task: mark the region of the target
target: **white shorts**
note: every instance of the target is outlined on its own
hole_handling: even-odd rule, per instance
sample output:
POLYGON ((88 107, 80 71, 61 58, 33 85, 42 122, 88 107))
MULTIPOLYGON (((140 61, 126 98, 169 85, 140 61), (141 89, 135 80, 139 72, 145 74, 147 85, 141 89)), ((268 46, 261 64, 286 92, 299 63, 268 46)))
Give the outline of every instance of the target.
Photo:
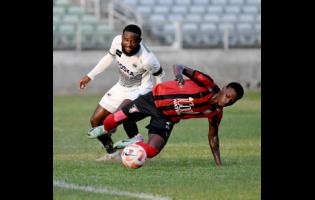
POLYGON ((109 91, 108 90, 99 102, 100 106, 101 106, 107 110, 112 113, 117 110, 117 109, 123 101, 123 100, 127 99, 134 100, 139 96, 147 93, 151 91, 153 86, 152 84, 148 84, 142 85, 138 87, 132 87, 130 88, 121 86, 119 83, 116 83, 109 91))

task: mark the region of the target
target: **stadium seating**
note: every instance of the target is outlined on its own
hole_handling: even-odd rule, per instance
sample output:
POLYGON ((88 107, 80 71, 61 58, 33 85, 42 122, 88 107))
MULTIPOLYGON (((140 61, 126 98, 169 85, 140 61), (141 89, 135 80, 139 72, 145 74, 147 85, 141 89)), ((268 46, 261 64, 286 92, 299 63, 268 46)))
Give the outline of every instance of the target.
POLYGON ((55 0, 53 8, 53 49, 73 49, 77 48, 78 42, 78 36, 81 40, 81 49, 105 49, 110 47, 110 41, 114 36, 113 32, 106 23, 102 22, 95 16, 91 14, 86 13, 83 8, 77 5, 72 4, 69 0, 55 0))
POLYGON ((212 47, 216 45, 222 45, 223 41, 223 33, 227 28, 229 31, 229 43, 231 47, 250 47, 248 46, 256 47, 260 45, 260 1, 262 0, 123 0, 124 3, 136 9, 147 21, 151 30, 152 38, 159 38, 162 43, 165 42, 169 44, 174 37, 175 27, 172 27, 171 22, 178 21, 182 23, 183 43, 183 47, 201 47, 208 45, 212 47))
MULTIPOLYGON (((173 22, 177 21, 181 22, 183 46, 188 48, 193 47, 222 47, 224 34, 228 29, 230 47, 260 47, 261 21, 261 11, 260 4, 261 0, 121 0, 120 2, 135 10, 145 20, 143 25, 148 33, 148 38, 158 42, 162 45, 170 45, 175 39, 175 34, 176 30, 173 22)), ((113 30, 110 30, 106 24, 91 14, 86 13, 79 5, 75 5, 69 0, 54 0, 53 15, 54 45, 55 49, 64 48, 68 43, 72 48, 77 35, 76 31, 81 31, 82 47, 84 49, 103 48, 105 43, 105 47, 109 47, 109 43, 106 39, 113 37, 113 30), (74 30, 68 26, 69 32, 63 25, 74 25, 74 30), (77 27, 80 23, 80 28, 77 27)))

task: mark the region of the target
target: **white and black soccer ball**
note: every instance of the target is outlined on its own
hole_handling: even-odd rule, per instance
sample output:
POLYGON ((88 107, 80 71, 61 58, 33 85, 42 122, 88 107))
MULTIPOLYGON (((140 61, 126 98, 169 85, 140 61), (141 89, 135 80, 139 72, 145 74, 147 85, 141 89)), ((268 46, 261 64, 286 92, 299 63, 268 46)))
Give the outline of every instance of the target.
POLYGON ((126 146, 121 153, 121 159, 124 166, 128 168, 135 169, 139 168, 143 166, 146 160, 147 156, 146 151, 139 145, 135 144, 131 144, 131 145, 126 146))

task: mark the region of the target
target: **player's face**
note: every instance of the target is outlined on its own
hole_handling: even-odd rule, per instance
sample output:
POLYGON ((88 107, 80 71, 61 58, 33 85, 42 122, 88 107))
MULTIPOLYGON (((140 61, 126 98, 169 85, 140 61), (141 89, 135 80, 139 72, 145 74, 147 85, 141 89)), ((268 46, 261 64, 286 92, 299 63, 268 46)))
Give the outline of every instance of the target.
POLYGON ((124 53, 128 55, 132 55, 138 51, 138 49, 141 39, 138 34, 131 32, 125 31, 122 36, 122 49, 124 53))
POLYGON ((224 87, 220 92, 217 98, 218 102, 218 105, 222 107, 230 106, 231 105, 235 103, 237 99, 237 94, 233 88, 228 87, 224 87))

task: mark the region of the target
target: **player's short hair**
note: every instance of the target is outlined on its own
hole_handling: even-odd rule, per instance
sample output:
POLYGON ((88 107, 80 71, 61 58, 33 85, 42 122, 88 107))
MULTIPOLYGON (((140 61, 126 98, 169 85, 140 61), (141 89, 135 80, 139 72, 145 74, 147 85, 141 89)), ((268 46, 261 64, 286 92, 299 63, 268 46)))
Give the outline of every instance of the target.
POLYGON ((123 33, 126 31, 135 33, 139 35, 140 38, 142 33, 140 27, 134 24, 130 24, 128 25, 123 29, 123 33))
POLYGON ((244 90, 241 84, 236 82, 232 82, 230 83, 225 87, 229 87, 234 89, 237 94, 237 100, 242 98, 244 93, 244 90))

